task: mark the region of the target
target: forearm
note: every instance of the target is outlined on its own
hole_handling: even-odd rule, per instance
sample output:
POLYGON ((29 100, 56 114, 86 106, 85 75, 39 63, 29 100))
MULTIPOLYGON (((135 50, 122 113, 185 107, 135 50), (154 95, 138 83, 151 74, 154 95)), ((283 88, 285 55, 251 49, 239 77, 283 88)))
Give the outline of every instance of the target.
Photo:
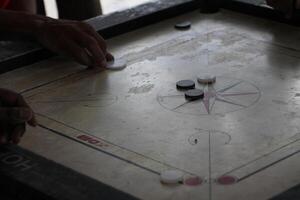
POLYGON ((30 36, 34 36, 37 31, 42 23, 46 21, 52 20, 53 19, 44 16, 28 14, 28 13, 19 12, 3 10, 0 9, 0 32, 4 32, 17 33, 26 35, 30 36))
POLYGON ((107 66, 107 61, 113 60, 113 56, 108 52, 105 40, 94 30, 94 28, 84 22, 67 20, 57 20, 42 16, 0 10, 0 34, 4 32, 10 32, 10 34, 4 34, 9 36, 14 35, 11 33, 16 33, 14 39, 23 39, 24 35, 34 39, 48 49, 61 55, 72 57, 79 63, 91 67, 101 67, 103 68, 107 66))

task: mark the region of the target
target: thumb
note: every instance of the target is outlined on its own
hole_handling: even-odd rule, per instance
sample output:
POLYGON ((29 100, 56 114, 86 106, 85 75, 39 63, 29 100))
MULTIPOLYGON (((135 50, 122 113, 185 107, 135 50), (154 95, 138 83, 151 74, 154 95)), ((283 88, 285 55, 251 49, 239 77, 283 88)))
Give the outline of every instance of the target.
POLYGON ((24 107, 0 107, 0 121, 9 121, 12 123, 23 123, 28 121, 32 119, 33 115, 31 109, 24 107))

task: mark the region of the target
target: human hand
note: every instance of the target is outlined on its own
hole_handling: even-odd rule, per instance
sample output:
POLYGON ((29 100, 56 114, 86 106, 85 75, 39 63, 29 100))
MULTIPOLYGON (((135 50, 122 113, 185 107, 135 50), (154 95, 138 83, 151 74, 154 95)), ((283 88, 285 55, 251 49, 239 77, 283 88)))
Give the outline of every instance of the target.
POLYGON ((36 126, 37 124, 36 120, 34 116, 34 113, 27 103, 25 101, 21 95, 12 91, 0 88, 0 144, 11 143, 17 144, 20 140, 24 133, 25 133, 26 123, 31 126, 36 126))
POLYGON ((45 20, 39 23, 38 27, 35 32, 35 34, 39 42, 49 49, 62 55, 64 55, 72 58, 81 64, 94 68, 99 67, 106 67, 108 61, 110 61, 114 59, 112 55, 107 51, 107 46, 105 40, 89 25, 83 22, 66 20, 56 20, 53 19, 49 20, 45 20))

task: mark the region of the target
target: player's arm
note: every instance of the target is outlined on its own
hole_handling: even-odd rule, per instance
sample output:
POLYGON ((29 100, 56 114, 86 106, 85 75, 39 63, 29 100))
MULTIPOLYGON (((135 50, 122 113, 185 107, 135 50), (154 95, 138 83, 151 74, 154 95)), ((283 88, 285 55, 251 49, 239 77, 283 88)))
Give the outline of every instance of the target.
POLYGON ((107 51, 106 41, 89 25, 83 22, 75 21, 53 19, 48 17, 19 12, 3 10, 0 9, 0 32, 11 33, 17 33, 21 35, 26 35, 34 38, 47 48, 59 54, 71 57, 79 63, 92 67, 105 67, 108 60, 112 60, 113 56, 107 51))
POLYGON ((0 88, 0 144, 13 143, 18 144, 25 131, 26 125, 27 124, 31 126, 36 126, 37 124, 35 118, 34 113, 27 103, 25 101, 21 95, 12 91, 0 88))

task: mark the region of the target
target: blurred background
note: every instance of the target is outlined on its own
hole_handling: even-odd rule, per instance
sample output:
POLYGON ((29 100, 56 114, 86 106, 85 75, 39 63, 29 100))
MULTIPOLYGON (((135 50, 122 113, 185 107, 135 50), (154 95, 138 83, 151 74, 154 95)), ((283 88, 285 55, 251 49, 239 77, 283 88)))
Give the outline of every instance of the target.
MULTIPOLYGON (((108 14, 114 12, 123 10, 134 7, 141 4, 145 4, 144 3, 156 1, 157 0, 100 0, 102 7, 103 14, 108 14)), ((58 18, 58 14, 56 0, 44 0, 45 7, 46 13, 49 16, 54 18, 58 18)))
MULTIPOLYGON (((60 14, 60 18, 81 20, 96 16, 101 14, 101 7, 102 9, 102 14, 107 14, 115 12, 124 10, 130 8, 143 4, 156 1, 173 1, 171 0, 91 0, 85 3, 80 0, 73 1, 55 0, 41 0, 41 2, 44 2, 44 10, 42 13, 46 12, 46 16, 47 15, 54 18, 58 18, 58 13, 60 14), (60 10, 57 9, 57 5, 59 5, 60 10), (102 5, 99 7, 98 2, 102 5)), ((233 0, 258 6, 266 6, 266 0, 233 0)), ((213 0, 216 1, 229 1, 227 0, 213 0)))

